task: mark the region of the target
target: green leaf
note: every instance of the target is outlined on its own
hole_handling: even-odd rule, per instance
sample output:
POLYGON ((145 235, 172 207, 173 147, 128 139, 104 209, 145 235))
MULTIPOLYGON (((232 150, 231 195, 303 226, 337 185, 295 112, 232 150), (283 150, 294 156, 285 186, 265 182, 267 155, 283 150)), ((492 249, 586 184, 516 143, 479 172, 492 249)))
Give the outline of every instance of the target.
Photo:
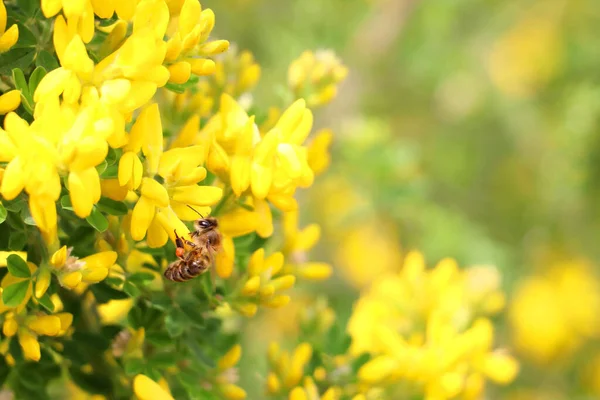
POLYGON ((8 201, 3 202, 5 209, 11 212, 20 212, 23 207, 24 207, 26 203, 25 202, 22 197, 16 197, 18 198, 8 201))
POLYGON ((182 304, 181 307, 182 311, 186 314, 190 321, 195 325, 201 327, 204 325, 204 318, 201 311, 200 307, 192 304, 182 304))
POLYGON ((25 224, 32 226, 37 226, 36 222, 35 221, 31 215, 29 208, 25 207, 21 209, 20 214, 22 219, 25 224))
POLYGON ((29 90, 29 87, 25 78, 23 71, 19 68, 14 68, 12 71, 12 75, 13 79, 16 89, 21 90, 21 103, 26 110, 31 114, 33 114, 33 107, 34 103, 33 100, 32 95, 29 90))
POLYGON ((14 276, 20 278, 30 278, 31 274, 28 266, 26 262, 22 258, 15 254, 11 254, 7 259, 7 267, 10 273, 14 276))
POLYGON ((37 299, 39 304, 41 305, 52 314, 54 311, 54 305, 50 298, 50 296, 47 291, 42 297, 37 299))
POLYGON ((143 359, 139 358, 134 358, 132 359, 128 359, 124 364, 124 369, 126 374, 130 376, 136 375, 142 372, 145 368, 145 364, 143 359))
POLYGON ((129 281, 126 281, 123 287, 123 289, 128 295, 132 297, 136 297, 140 295, 141 291, 136 285, 129 281))
POLYGON ((118 177, 118 164, 114 164, 107 167, 100 175, 103 179, 113 179, 118 177))
POLYGON ((35 62, 36 66, 45 68, 47 72, 51 71, 59 67, 59 64, 56 58, 49 52, 45 50, 41 50, 37 55, 35 62))
POLYGON ((174 307, 167 315, 165 319, 165 326, 168 333, 172 338, 180 336, 184 331, 187 325, 187 316, 180 310, 174 307))
POLYGON ((14 22, 18 27, 18 40, 16 44, 11 48, 34 48, 37 44, 37 39, 35 35, 31 31, 28 27, 19 21, 9 18, 8 22, 7 27, 11 26, 14 22))
POLYGON ((7 211, 3 204, 1 202, 0 204, 0 224, 2 223, 6 220, 7 216, 7 211))
POLYGON ((173 343, 173 339, 165 332, 159 331, 155 332, 148 332, 145 336, 145 340, 154 345, 160 347, 162 347, 170 345, 173 343))
POLYGON ((105 213, 116 216, 127 215, 128 209, 127 205, 123 202, 114 200, 106 197, 102 197, 96 206, 97 206, 99 210, 105 213))
POLYGON ((181 356, 178 352, 163 352, 152 355, 148 361, 149 365, 154 368, 162 369, 164 368, 168 368, 173 365, 176 365, 181 356))
POLYGON ((7 52, 0 54, 0 75, 9 75, 12 73, 12 69, 19 68, 26 68, 31 65, 35 55, 35 49, 29 48, 13 48, 7 52))
POLYGON ((371 359, 371 355, 368 353, 362 353, 356 358, 352 361, 351 366, 353 372, 355 373, 365 364, 371 359))
POLYGON ((25 232, 25 231, 20 230, 16 230, 12 232, 11 233, 9 239, 8 246, 10 250, 14 251, 18 251, 23 250, 26 244, 27 240, 27 236, 25 232))
POLYGON ((101 282, 90 286, 90 288, 96 299, 100 303, 106 303, 111 300, 126 299, 130 297, 125 292, 112 288, 105 283, 101 282))
POLYGON ((0 357, 0 387, 4 387, 4 384, 11 370, 11 369, 8 365, 4 357, 0 357))
POLYGON ((128 276, 127 280, 137 284, 144 284, 148 282, 153 281, 155 276, 153 274, 145 272, 138 272, 128 276))
POLYGON ((87 222, 99 232, 103 232, 107 230, 109 225, 108 220, 97 207, 94 206, 90 215, 86 219, 87 222))
POLYGON ((79 368, 75 367, 70 367, 69 372, 74 382, 80 387, 89 393, 94 394, 107 394, 112 392, 112 383, 111 378, 107 376, 102 374, 89 374, 82 372, 79 368))
POLYGON ((25 280, 8 286, 3 290, 2 295, 2 299, 4 303, 7 307, 15 307, 19 305, 25 298, 28 289, 30 284, 30 280, 25 280))
POLYGON ((29 93, 33 96, 37 87, 42 79, 46 74, 47 72, 45 68, 44 67, 38 66, 33 72, 29 78, 29 93))
POLYGON ((73 209, 70 197, 69 195, 64 195, 66 196, 62 196, 60 200, 61 207, 65 210, 73 211, 73 209))
POLYGON ((176 93, 181 94, 185 92, 187 88, 184 85, 180 84, 167 83, 165 86, 165 88, 176 93))
POLYGON ((124 283, 124 280, 120 278, 116 277, 108 277, 103 281, 109 285, 114 286, 119 286, 124 283))
POLYGON ((16 68, 12 69, 12 76, 14 84, 16 89, 21 90, 21 94, 25 96, 29 94, 29 89, 23 71, 19 68, 16 68))

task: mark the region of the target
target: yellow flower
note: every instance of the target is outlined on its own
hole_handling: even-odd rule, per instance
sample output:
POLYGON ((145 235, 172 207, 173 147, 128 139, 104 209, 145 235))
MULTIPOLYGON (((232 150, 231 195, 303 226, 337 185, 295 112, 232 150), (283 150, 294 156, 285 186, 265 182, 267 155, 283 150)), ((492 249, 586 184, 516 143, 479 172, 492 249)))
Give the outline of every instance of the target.
POLYGON ((572 355, 587 340, 600 337, 600 317, 592 311, 596 307, 600 307, 600 284, 591 267, 586 261, 574 260, 552 266, 545 274, 531 277, 522 281, 514 293, 509 312, 509 319, 512 331, 513 341, 521 354, 539 363, 545 363, 572 355))
POLYGON ((19 32, 18 27, 16 24, 11 25, 8 29, 6 29, 7 21, 7 13, 6 8, 3 1, 0 5, 0 53, 8 51, 17 41, 19 36, 19 32))
POLYGON ((22 315, 18 313, 10 313, 6 314, 3 326, 3 332, 5 336, 12 337, 16 335, 25 357, 27 359, 35 361, 39 361, 41 356, 40 349, 40 344, 37 338, 39 335, 50 336, 62 336, 66 334, 71 326, 73 319, 72 313, 59 313, 51 315, 37 314, 39 315, 22 315))
MULTIPOLYGON (((215 204, 222 198, 222 189, 214 186, 199 186, 197 183, 206 177, 206 170, 200 166, 204 161, 204 152, 202 146, 191 146, 183 148, 174 148, 163 152, 162 139, 162 131, 158 106, 155 103, 142 111, 132 130, 132 137, 139 142, 132 152, 134 160, 138 159, 136 153, 141 148, 146 158, 146 177, 142 177, 142 169, 126 176, 126 171, 120 181, 122 185, 134 178, 135 182, 131 187, 135 188, 139 185, 141 195, 137 201, 131 217, 131 237, 138 242, 147 235, 147 242, 150 247, 159 247, 165 244, 169 237, 175 242, 175 230, 181 236, 190 232, 183 222, 198 219, 198 213, 207 215, 210 209, 206 207, 215 204), (155 173, 162 178, 162 185, 154 179, 155 173), (195 210, 188 207, 190 205, 196 206, 195 210)), ((122 167, 129 173, 129 166, 122 167)))
POLYGON ((322 50, 317 52, 307 51, 303 52, 302 55, 291 63, 288 69, 288 82, 296 97, 297 98, 307 98, 307 102, 309 106, 314 107, 329 103, 336 96, 338 85, 346 78, 348 71, 332 50, 322 50))
POLYGON ((311 358, 313 350, 311 345, 305 342, 299 344, 290 355, 289 352, 281 350, 276 342, 271 342, 268 351, 270 370, 267 380, 267 393, 276 394, 280 393, 284 390, 289 393, 289 398, 308 398, 299 396, 306 396, 306 392, 310 393, 312 398, 318 398, 318 393, 311 378, 307 377, 304 388, 295 386, 300 384, 304 375, 304 370, 311 358))
MULTIPOLYGON (((488 319, 477 317, 482 299, 499 289, 495 282, 480 288, 472 285, 473 273, 481 275, 480 268, 460 270, 454 260, 447 258, 442 260, 432 269, 426 269, 423 257, 419 252, 411 252, 406 255, 402 270, 397 273, 388 273, 377 278, 358 300, 348 325, 348 330, 353 339, 350 351, 351 356, 357 356, 366 351, 375 356, 358 370, 358 378, 365 387, 384 387, 397 384, 408 384, 420 382, 424 385, 419 393, 427 398, 452 398, 462 393, 467 376, 480 376, 501 384, 511 383, 520 369, 517 361, 507 353, 492 349, 493 339, 493 326, 488 319)), ((474 384, 469 390, 476 391, 474 384)))
POLYGON ((174 398, 164 389, 157 383, 148 377, 142 374, 137 374, 133 381, 133 389, 136 396, 141 400, 174 400, 174 398))
POLYGON ((74 290, 81 282, 88 283, 96 283, 105 279, 108 275, 109 270, 116 262, 118 255, 115 251, 106 251, 97 253, 80 259, 71 255, 72 248, 68 249, 64 246, 52 255, 50 263, 52 267, 52 272, 57 275, 60 283, 64 286, 74 290))
MULTIPOLYGON (((265 252, 264 248, 259 248, 251 256, 248 266, 248 276, 246 281, 240 292, 240 297, 236 309, 245 315, 243 308, 253 303, 272 308, 279 308, 285 306, 290 300, 290 296, 278 294, 292 287, 295 283, 295 276, 289 274, 279 275, 284 263, 284 258, 282 252, 277 252, 265 258, 265 252)), ((253 311, 250 315, 255 315, 253 311)))

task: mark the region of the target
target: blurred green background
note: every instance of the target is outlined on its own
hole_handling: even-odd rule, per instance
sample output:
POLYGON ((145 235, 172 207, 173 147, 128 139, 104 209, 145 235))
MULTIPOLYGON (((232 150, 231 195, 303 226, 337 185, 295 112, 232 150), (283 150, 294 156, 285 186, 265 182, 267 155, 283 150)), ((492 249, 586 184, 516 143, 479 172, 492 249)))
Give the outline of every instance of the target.
MULTIPOLYGON (((307 290, 321 291, 326 287, 339 318, 346 318, 360 289, 381 271, 400 267, 400 254, 413 248, 423 251, 430 265, 447 256, 456 258, 460 265, 495 264, 501 270, 509 305, 520 281, 571 260, 583 260, 593 266, 585 279, 595 280, 600 216, 600 51, 599 40, 600 8, 595 0, 498 1, 494 0, 287 0, 206 0, 201 4, 216 11, 218 35, 253 53, 263 70, 254 100, 264 106, 286 106, 282 94, 289 64, 305 50, 333 49, 351 71, 333 103, 315 111, 315 128, 329 127, 333 129, 332 166, 304 196, 301 223, 318 222, 323 228, 322 240, 310 258, 333 262, 337 278, 307 290)), ((585 350, 597 351, 598 333, 583 334, 576 351, 530 363, 526 351, 516 355, 523 360, 523 373, 507 394, 508 398, 592 398, 594 391, 582 376, 599 368, 589 369, 585 350)), ((264 363, 264 346, 251 345, 244 356, 247 368, 241 371, 242 383, 249 389, 257 376, 249 367, 252 362, 264 363)), ((509 329, 504 319, 498 321, 500 344, 511 347, 509 329)), ((574 291, 575 298, 566 299, 572 307, 594 308, 574 291)), ((288 313, 273 322, 293 331, 294 322, 288 313)), ((259 398, 259 390, 249 397, 259 398)), ((547 333, 540 327, 540 338, 547 333)))

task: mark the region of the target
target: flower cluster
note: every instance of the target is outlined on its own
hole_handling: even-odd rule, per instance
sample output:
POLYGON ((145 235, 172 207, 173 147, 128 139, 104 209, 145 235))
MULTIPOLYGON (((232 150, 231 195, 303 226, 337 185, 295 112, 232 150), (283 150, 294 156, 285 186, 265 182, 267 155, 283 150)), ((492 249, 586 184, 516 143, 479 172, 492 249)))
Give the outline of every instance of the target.
POLYGON ((10 63, 11 76, 1 76, 0 114, 5 115, 0 133, 0 250, 0 320, 2 327, 0 378, 17 371, 7 384, 17 398, 48 398, 49 392, 76 395, 85 392, 101 398, 206 398, 210 395, 231 400, 244 399, 247 392, 239 386, 236 367, 241 357, 241 346, 232 334, 231 321, 254 316, 261 308, 281 308, 290 301, 297 278, 323 280, 331 275, 330 265, 308 261, 308 252, 319 239, 318 228, 298 229, 296 192, 311 187, 315 178, 328 167, 332 131, 326 128, 313 135, 313 114, 306 100, 288 92, 282 113, 253 104, 251 92, 259 81, 261 69, 251 52, 229 47, 229 41, 215 38, 215 14, 195 0, 127 0, 119 2, 41 0, 41 11, 7 1, 0 6, 0 50, 3 62, 10 63), (191 240, 196 220, 209 216, 217 218, 222 241, 209 273, 182 284, 166 280, 163 273, 181 252, 175 251, 176 237, 191 240))

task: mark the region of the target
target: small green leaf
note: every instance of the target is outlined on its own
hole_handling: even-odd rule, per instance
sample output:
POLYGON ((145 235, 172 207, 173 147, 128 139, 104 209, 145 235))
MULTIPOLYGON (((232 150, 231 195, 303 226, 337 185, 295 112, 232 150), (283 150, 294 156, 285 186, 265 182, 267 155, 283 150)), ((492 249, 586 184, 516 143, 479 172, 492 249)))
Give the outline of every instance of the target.
POLYGON ((169 335, 173 338, 180 336, 183 332, 187 324, 187 317, 181 310, 174 308, 168 314, 165 319, 165 326, 169 335))
POLYGON ((145 340, 154 345, 160 347, 167 346, 173 343, 173 339, 165 332, 160 331, 156 332, 148 332, 145 336, 145 340))
POLYGON ((4 303, 7 307, 15 307, 19 305, 25 298, 28 289, 30 284, 30 280, 25 280, 8 286, 3 290, 2 295, 2 299, 4 303))
POLYGON ((24 202, 22 198, 18 197, 15 199, 10 201, 6 201, 3 203, 6 209, 7 210, 11 212, 20 212, 20 210, 24 207, 26 203, 24 202))
POLYGON ((47 291, 41 298, 37 299, 39 304, 41 305, 52 314, 54 311, 54 305, 50 298, 50 296, 47 291))
POLYGON ((6 220, 7 216, 7 211, 3 204, 1 202, 0 204, 0 224, 2 223, 6 220))
POLYGON ((11 232, 8 245, 9 249, 13 251, 19 251, 23 249, 27 241, 27 236, 25 232, 25 231, 20 230, 16 230, 12 232, 11 232))
POLYGON ((128 276, 127 280, 132 282, 136 284, 144 284, 147 282, 153 281, 155 276, 153 274, 145 272, 138 272, 128 276))
POLYGON ((4 357, 3 357, 1 358, 0 359, 0 387, 4 387, 4 384, 11 370, 11 369, 8 365, 4 357))
POLYGON ((100 303, 106 303, 111 300, 116 300, 130 298, 125 292, 112 288, 105 283, 101 282, 90 286, 90 288, 96 299, 100 303))
POLYGON ((26 68, 30 66, 34 58, 35 54, 35 49, 29 48, 14 48, 4 53, 0 54, 0 75, 11 75, 12 69, 19 68, 26 68))
POLYGON ((93 207, 91 214, 86 218, 86 221, 99 232, 103 232, 107 230, 109 225, 108 220, 97 207, 93 207))
POLYGON ((371 355, 368 353, 362 353, 356 358, 352 361, 351 366, 353 372, 355 373, 365 364, 371 359, 371 355))
POLYGON ((33 72, 29 78, 29 93, 33 96, 37 87, 42 79, 46 74, 47 72, 45 68, 44 67, 38 66, 33 72))
POLYGON ((144 370, 145 366, 144 360, 140 358, 132 358, 134 359, 129 359, 125 362, 124 367, 125 373, 130 376, 136 375, 140 373, 144 370))
POLYGON ((16 89, 21 90, 21 94, 25 96, 29 95, 29 89, 23 71, 19 68, 14 68, 12 71, 12 76, 14 84, 16 89))
POLYGON ((129 296, 134 297, 136 297, 140 295, 141 291, 136 285, 129 281, 126 281, 123 287, 124 292, 126 292, 129 296))
POLYGON ((103 179, 113 179, 118 177, 118 164, 114 164, 107 167, 100 175, 103 179))
POLYGON ((21 209, 20 214, 22 219, 25 224, 32 226, 37 226, 36 222, 35 221, 31 215, 29 208, 25 207, 21 209))
POLYGON ((114 286, 119 286, 124 283, 124 280, 120 278, 116 277, 108 277, 103 281, 109 285, 114 286))
POLYGON ((37 44, 37 39, 35 35, 31 31, 28 27, 19 21, 9 21, 7 27, 13 23, 15 23, 18 27, 18 39, 17 43, 12 48, 34 48, 37 44))
POLYGON ((113 391, 110 377, 98 373, 92 374, 83 373, 78 367, 70 367, 69 372, 74 382, 80 387, 89 393, 96 394, 108 394, 113 391))
POLYGON ((51 71, 59 67, 59 64, 56 58, 49 52, 45 50, 41 50, 37 55, 35 62, 36 66, 45 68, 47 72, 51 71))
POLYGON ((128 211, 128 207, 124 202, 116 201, 106 197, 102 197, 96 206, 97 206, 99 210, 108 214, 118 216, 127 215, 128 211))
POLYGON ((149 365, 154 368, 168 368, 173 365, 177 364, 177 362, 180 356, 177 352, 163 352, 152 355, 148 361, 149 365))
POLYGON ((65 210, 73 211, 73 209, 70 197, 69 195, 64 195, 66 196, 62 196, 60 200, 61 207, 65 210))
POLYGON ((20 278, 30 278, 31 274, 28 266, 26 262, 22 258, 15 254, 11 254, 7 259, 7 267, 10 273, 14 276, 20 278))
POLYGON ((180 94, 184 93, 186 89, 182 84, 177 84, 167 83, 165 86, 165 88, 173 92, 180 94))

